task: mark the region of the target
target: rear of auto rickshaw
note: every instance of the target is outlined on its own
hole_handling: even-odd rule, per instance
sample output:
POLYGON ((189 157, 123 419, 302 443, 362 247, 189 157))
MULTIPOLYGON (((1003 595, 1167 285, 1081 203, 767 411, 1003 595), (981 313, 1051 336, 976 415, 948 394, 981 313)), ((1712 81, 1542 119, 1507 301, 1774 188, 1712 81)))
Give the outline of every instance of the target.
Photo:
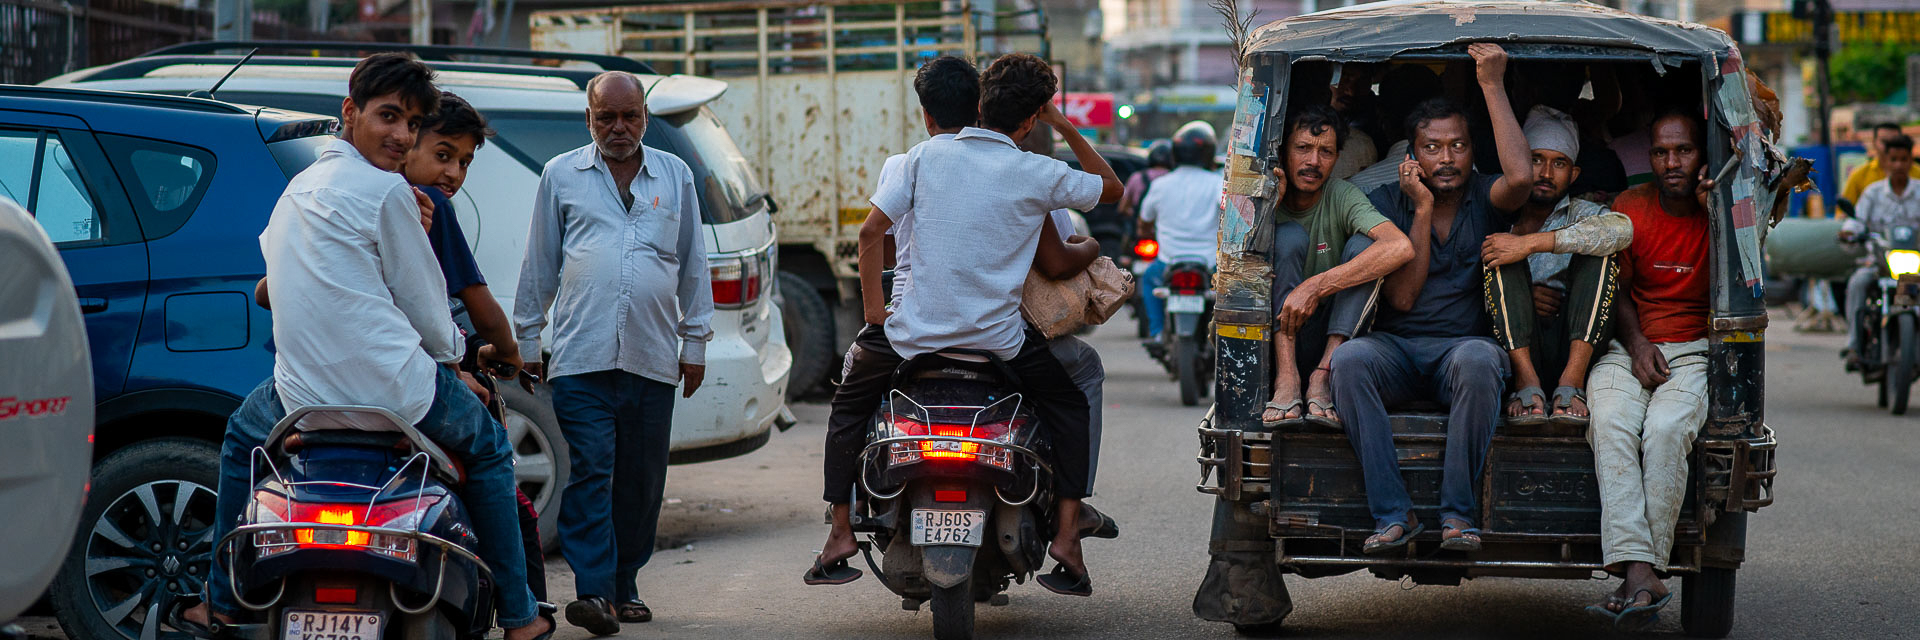
MULTIPOLYGON (((1760 245, 1787 192, 1804 182, 1805 162, 1786 158, 1769 142, 1779 118, 1726 34, 1704 26, 1639 16, 1581 2, 1444 1, 1384 1, 1290 18, 1253 29, 1239 43, 1241 79, 1221 223, 1216 321, 1219 364, 1216 404, 1200 425, 1201 492, 1218 497, 1210 543, 1211 564, 1194 602, 1195 615, 1250 631, 1274 631, 1293 609, 1282 575, 1313 578, 1366 570, 1383 579, 1450 585, 1481 576, 1590 580, 1602 570, 1599 495, 1583 426, 1498 427, 1478 491, 1484 548, 1472 553, 1442 551, 1431 528, 1400 553, 1381 557, 1360 554, 1361 541, 1373 530, 1360 469, 1345 433, 1310 425, 1268 430, 1259 417, 1272 385, 1270 256, 1275 202, 1269 159, 1277 158, 1290 99, 1320 94, 1343 67, 1380 73, 1397 64, 1473 69, 1465 47, 1472 42, 1498 42, 1515 62, 1509 88, 1529 83, 1524 67, 1592 70, 1609 67, 1624 89, 1707 114, 1710 171, 1717 187, 1710 204, 1713 277, 1710 334, 1710 410, 1690 456, 1690 486, 1679 521, 1668 574, 1681 577, 1682 624, 1691 636, 1724 637, 1732 627, 1736 574, 1746 556, 1748 513, 1772 503, 1776 441, 1763 419, 1764 328, 1760 245)), ((1396 449, 1417 513, 1429 519, 1436 513, 1446 425, 1437 407, 1392 407, 1396 449)), ((1467 98, 1470 79, 1448 94, 1467 98)))

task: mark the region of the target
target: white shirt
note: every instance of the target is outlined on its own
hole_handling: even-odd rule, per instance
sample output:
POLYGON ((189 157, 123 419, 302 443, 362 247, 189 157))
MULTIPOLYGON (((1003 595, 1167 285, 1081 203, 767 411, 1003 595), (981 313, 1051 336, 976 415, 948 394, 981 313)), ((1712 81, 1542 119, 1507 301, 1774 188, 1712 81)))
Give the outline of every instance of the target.
POLYGON ((1370 192, 1379 186, 1397 181, 1396 171, 1400 163, 1407 159, 1409 144, 1407 140, 1402 139, 1389 146, 1385 156, 1373 164, 1353 175, 1348 181, 1365 192, 1370 192))
POLYGON ((1189 165, 1184 165, 1153 181, 1153 186, 1141 204, 1141 219, 1153 223, 1161 260, 1169 262, 1184 258, 1195 258, 1211 266, 1216 258, 1220 206, 1224 188, 1224 180, 1221 174, 1189 165))
MULTIPOLYGON (((892 289, 889 296, 890 304, 898 304, 901 294, 911 277, 911 246, 910 237, 911 217, 903 215, 899 216, 889 216, 897 222, 887 230, 887 235, 895 237, 896 254, 892 289)), ((890 184, 906 179, 905 172, 907 153, 892 155, 884 162, 876 191, 887 188, 890 184)), ((930 139, 919 144, 931 142, 952 140, 956 134, 935 134, 930 139)))
POLYGON ((1885 233, 1894 226, 1909 226, 1920 227, 1920 181, 1910 179, 1903 194, 1895 195, 1888 180, 1883 179, 1865 187, 1855 208, 1856 216, 1872 232, 1885 233))
POLYGON ((668 384, 678 384, 680 362, 705 365, 705 345, 712 337, 713 303, 700 209, 691 171, 683 161, 669 153, 643 146, 643 167, 628 187, 634 204, 628 208, 598 148, 592 143, 555 157, 544 166, 536 197, 513 317, 523 356, 530 360, 540 357, 539 342, 551 306, 554 326, 548 377, 617 370, 668 384))
MULTIPOLYGON (((280 197, 260 238, 274 310, 273 335, 276 346, 274 382, 286 411, 317 404, 350 404, 383 407, 414 424, 424 419, 434 400, 438 364, 458 362, 465 348, 447 310, 444 278, 422 225, 414 191, 399 174, 384 171, 369 163, 349 142, 331 141, 313 164, 293 178, 280 197)), ((378 430, 381 424, 356 425, 378 430)))
POLYGON ((1016 356, 1024 343, 1025 324, 1018 312, 1022 289, 1049 212, 1063 208, 1089 209, 1098 204, 1103 185, 1099 176, 1075 170, 1062 161, 1020 150, 1006 135, 970 126, 948 143, 918 145, 907 153, 906 178, 876 192, 871 203, 899 224, 901 218, 913 218, 906 236, 912 247, 913 276, 902 292, 900 308, 886 321, 885 332, 897 353, 907 358, 951 347, 987 350, 1007 359, 1016 356))

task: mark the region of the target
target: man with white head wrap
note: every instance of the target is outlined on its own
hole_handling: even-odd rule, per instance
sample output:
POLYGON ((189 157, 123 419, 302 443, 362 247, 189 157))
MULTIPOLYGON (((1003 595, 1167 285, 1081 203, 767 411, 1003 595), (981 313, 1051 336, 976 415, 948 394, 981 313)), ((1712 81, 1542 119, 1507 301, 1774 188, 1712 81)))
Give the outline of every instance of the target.
POLYGON ((1581 170, 1573 164, 1579 153, 1578 125, 1567 114, 1546 106, 1535 106, 1522 126, 1530 147, 1534 185, 1510 232, 1490 235, 1483 243, 1483 258, 1487 265, 1485 293, 1497 340, 1509 351, 1513 367, 1513 394, 1508 398, 1507 424, 1525 425, 1549 422, 1584 426, 1589 420, 1584 385, 1596 346, 1606 344, 1610 334, 1610 315, 1619 267, 1613 256, 1632 241, 1632 226, 1628 217, 1599 204, 1571 198, 1567 193, 1581 170), (1550 407, 1541 388, 1541 372, 1560 371, 1550 407))

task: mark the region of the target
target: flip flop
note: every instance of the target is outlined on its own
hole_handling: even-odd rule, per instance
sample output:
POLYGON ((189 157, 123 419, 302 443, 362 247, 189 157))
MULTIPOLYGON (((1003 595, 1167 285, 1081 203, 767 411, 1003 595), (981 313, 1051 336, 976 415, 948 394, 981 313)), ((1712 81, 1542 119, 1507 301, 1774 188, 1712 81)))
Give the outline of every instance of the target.
POLYGON ((1374 535, 1382 535, 1395 526, 1401 528, 1403 534, 1393 541, 1369 542, 1363 546, 1362 552, 1367 555, 1378 555, 1397 550, 1404 547, 1411 542, 1413 538, 1424 531, 1424 525, 1416 521, 1409 530, 1406 523, 1394 523, 1375 530, 1374 535))
POLYGON ((1545 412, 1546 396, 1540 387, 1530 386, 1518 390, 1510 394, 1507 399, 1509 405, 1514 402, 1520 402, 1522 410, 1529 410, 1536 407, 1543 409, 1543 413, 1538 415, 1528 413, 1521 415, 1504 415, 1505 424, 1516 426, 1535 426, 1548 423, 1550 418, 1545 412), (1533 398, 1529 403, 1528 398, 1533 398))
POLYGON ((1090 514, 1098 518, 1098 524, 1090 528, 1083 527, 1080 532, 1080 538, 1089 538, 1116 539, 1119 535, 1119 528, 1116 521, 1111 517, 1082 502, 1081 508, 1084 514, 1090 514))
POLYGON ((1084 574, 1076 575, 1065 564, 1057 564, 1053 572, 1038 577, 1037 581, 1041 586, 1054 593, 1064 595, 1083 597, 1088 597, 1092 594, 1092 590, 1089 576, 1084 574))
POLYGON ((636 598, 619 604, 616 608, 617 616, 621 623, 643 623, 651 621, 653 617, 651 610, 644 602, 636 598))
POLYGON ((806 585, 841 585, 850 583, 857 580, 863 576, 864 572, 850 567, 846 559, 842 559, 830 564, 823 564, 817 556, 812 568, 802 577, 806 585))
POLYGON ((1262 425, 1270 429, 1282 426, 1292 426, 1305 422, 1304 416, 1292 418, 1285 418, 1284 416, 1294 410, 1302 407, 1304 401, 1297 399, 1285 405, 1272 401, 1267 402, 1262 412, 1262 425), (1264 416, 1267 409, 1278 410, 1283 417, 1281 419, 1270 421, 1266 420, 1264 416))
MULTIPOLYGON (((1672 600, 1674 594, 1670 592, 1647 605, 1630 606, 1621 611, 1615 623, 1615 629, 1630 632, 1640 632, 1649 629, 1657 622, 1659 617, 1658 613, 1672 600)), ((1647 593, 1650 597, 1654 594, 1648 589, 1639 589, 1633 595, 1631 600, 1637 600, 1640 593, 1647 593)))
POLYGON ((1480 530, 1474 527, 1457 527, 1454 523, 1459 522, 1463 523, 1466 521, 1450 518, 1442 523, 1443 538, 1439 546, 1442 550, 1473 552, 1481 550, 1483 543, 1479 540, 1480 530), (1444 537, 1444 531, 1455 530, 1459 531, 1461 535, 1450 538, 1444 537))
MULTIPOLYGON (((1591 406, 1583 389, 1567 386, 1560 386, 1554 391, 1551 411, 1567 410, 1571 412, 1571 402, 1576 399, 1587 406, 1587 411, 1591 414, 1591 406)), ((1551 424, 1583 427, 1590 424, 1590 415, 1582 416, 1567 414, 1555 414, 1550 417, 1551 424)))
POLYGON ((1625 604, 1625 600, 1616 594, 1609 594, 1605 603, 1585 606, 1584 611, 1593 616, 1606 620, 1609 625, 1617 625, 1619 618, 1619 613, 1607 608, 1607 604, 1625 604))
POLYGON ((222 624, 205 625, 185 619, 184 612, 200 603, 200 599, 193 596, 179 596, 165 614, 164 623, 170 627, 193 638, 210 639, 224 637, 227 625, 222 624))
POLYGON ((1309 411, 1301 417, 1306 423, 1331 429, 1344 430, 1344 424, 1337 419, 1311 413, 1314 408, 1324 412, 1331 412, 1336 410, 1331 400, 1323 404, 1317 399, 1306 399, 1309 411))

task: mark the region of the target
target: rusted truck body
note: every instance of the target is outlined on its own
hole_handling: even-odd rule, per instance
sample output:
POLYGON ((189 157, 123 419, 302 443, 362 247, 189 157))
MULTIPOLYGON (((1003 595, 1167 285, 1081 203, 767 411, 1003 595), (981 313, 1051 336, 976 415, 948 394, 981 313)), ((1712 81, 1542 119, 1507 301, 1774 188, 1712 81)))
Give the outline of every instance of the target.
POLYGON ((1533 61, 1616 66, 1625 76, 1659 78, 1658 87, 1688 87, 1709 118, 1709 166, 1719 185, 1711 203, 1712 285, 1710 412, 1691 453, 1691 484, 1678 526, 1669 574, 1681 577, 1682 622, 1690 635, 1722 638, 1732 626, 1736 571, 1746 559, 1747 514, 1771 503, 1776 440, 1763 415, 1765 310, 1760 288, 1760 244, 1782 194, 1798 184, 1789 160, 1776 150, 1736 47, 1724 33, 1703 26, 1648 18, 1581 2, 1391 1, 1294 17, 1253 29, 1243 43, 1240 110, 1232 134, 1218 258, 1216 326, 1220 366, 1215 405, 1199 426, 1201 491, 1217 500, 1210 543, 1211 563, 1193 604, 1196 615, 1251 631, 1276 629, 1293 607, 1283 576, 1313 578, 1366 570, 1381 578, 1447 585, 1481 576, 1588 580, 1602 570, 1599 496, 1584 427, 1498 427, 1478 489, 1484 550, 1471 553, 1440 551, 1436 517, 1447 417, 1439 406, 1390 407, 1400 466, 1416 510, 1430 527, 1403 551, 1385 557, 1360 554, 1361 543, 1373 530, 1359 465, 1345 433, 1311 426, 1268 430, 1259 419, 1273 380, 1270 257, 1275 201, 1269 162, 1278 157, 1290 95, 1302 92, 1301 77, 1329 78, 1327 66, 1356 63, 1462 65, 1471 73, 1468 42, 1499 42, 1518 66, 1533 61))

